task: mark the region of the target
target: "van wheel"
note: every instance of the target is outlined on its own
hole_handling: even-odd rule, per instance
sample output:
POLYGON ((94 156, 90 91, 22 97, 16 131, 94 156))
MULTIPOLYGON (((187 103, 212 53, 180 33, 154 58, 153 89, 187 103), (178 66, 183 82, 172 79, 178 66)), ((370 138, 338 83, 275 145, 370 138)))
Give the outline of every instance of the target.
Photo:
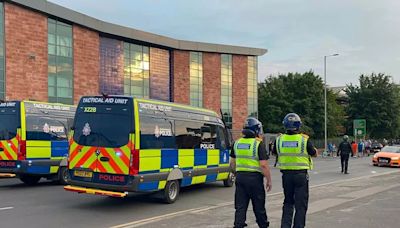
POLYGON ((67 185, 68 181, 69 175, 67 167, 63 166, 59 168, 58 177, 58 183, 62 185, 67 185))
POLYGON ((40 181, 41 177, 39 176, 23 175, 19 177, 20 180, 27 185, 35 185, 40 181))
POLYGON ((235 175, 233 173, 229 173, 228 178, 224 180, 223 181, 224 186, 227 187, 232 187, 235 181, 235 175))
POLYGON ((170 204, 175 202, 178 197, 180 189, 179 183, 178 180, 172 180, 167 182, 164 190, 164 194, 163 198, 164 202, 170 204))

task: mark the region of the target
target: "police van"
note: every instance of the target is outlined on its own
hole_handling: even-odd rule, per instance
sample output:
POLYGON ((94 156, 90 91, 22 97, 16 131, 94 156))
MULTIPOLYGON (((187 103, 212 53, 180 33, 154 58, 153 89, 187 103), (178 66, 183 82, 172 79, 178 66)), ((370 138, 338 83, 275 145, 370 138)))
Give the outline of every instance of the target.
POLYGON ((68 165, 70 186, 64 186, 65 190, 81 193, 86 193, 119 197, 124 197, 130 192, 147 192, 160 191, 163 195, 163 199, 168 203, 174 202, 178 196, 181 187, 208 182, 223 181, 225 186, 232 186, 233 178, 230 174, 229 161, 229 149, 230 141, 224 123, 215 112, 208 110, 179 104, 121 96, 96 96, 92 97, 82 97, 79 103, 75 117, 70 145, 68 165))
POLYGON ((68 173, 66 167, 68 151, 68 147, 67 130, 72 123, 76 108, 69 105, 45 103, 32 101, 9 101, 0 103, 0 173, 7 173, 16 174, 19 179, 26 184, 31 185, 38 183, 42 177, 53 180, 59 181, 63 184, 66 184, 66 176, 68 173))

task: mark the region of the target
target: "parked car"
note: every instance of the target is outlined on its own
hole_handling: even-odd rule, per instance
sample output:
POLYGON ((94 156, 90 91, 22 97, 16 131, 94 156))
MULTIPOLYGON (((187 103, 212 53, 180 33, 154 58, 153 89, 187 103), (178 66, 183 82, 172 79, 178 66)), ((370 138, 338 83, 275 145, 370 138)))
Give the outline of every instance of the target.
POLYGON ((381 143, 375 142, 371 144, 371 152, 374 153, 380 152, 383 147, 383 145, 381 143))
POLYGON ((372 159, 372 162, 374 166, 387 166, 400 167, 400 146, 386 146, 382 148, 381 151, 375 154, 372 159))

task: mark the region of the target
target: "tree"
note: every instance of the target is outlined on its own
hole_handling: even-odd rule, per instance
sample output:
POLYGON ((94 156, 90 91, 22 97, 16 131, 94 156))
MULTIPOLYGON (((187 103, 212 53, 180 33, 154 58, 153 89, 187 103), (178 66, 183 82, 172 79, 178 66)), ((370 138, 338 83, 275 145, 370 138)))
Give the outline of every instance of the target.
POLYGON ((400 110, 399 91, 399 87, 390 81, 391 77, 382 73, 376 74, 372 73, 371 75, 360 75, 359 80, 360 86, 350 84, 347 88, 346 92, 349 98, 349 104, 347 109, 348 117, 348 125, 349 133, 353 132, 352 125, 352 121, 355 119, 366 119, 367 125, 367 134, 373 138, 394 138, 399 136, 400 119, 398 114, 400 110))
MULTIPOLYGON (((259 117, 263 124, 266 132, 271 132, 276 133, 284 131, 282 124, 282 120, 287 113, 292 112, 299 114, 302 119, 303 125, 302 130, 311 136, 318 138, 323 138, 324 134, 324 86, 321 78, 310 71, 302 74, 298 73, 288 73, 287 75, 281 74, 276 77, 270 76, 264 82, 259 84, 258 92, 259 96, 259 117)), ((328 104, 328 135, 332 136, 338 134, 338 126, 341 127, 344 121, 344 112, 342 107, 336 103, 336 95, 332 91, 328 90, 327 96, 328 104)))

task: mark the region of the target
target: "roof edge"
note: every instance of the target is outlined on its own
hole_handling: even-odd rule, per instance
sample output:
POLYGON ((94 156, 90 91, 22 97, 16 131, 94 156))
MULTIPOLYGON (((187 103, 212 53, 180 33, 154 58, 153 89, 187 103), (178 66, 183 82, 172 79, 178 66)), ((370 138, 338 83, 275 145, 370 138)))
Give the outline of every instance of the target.
POLYGON ((256 48, 221 44, 208 43, 182 40, 172 38, 135 29, 103 21, 95 18, 59 5, 45 0, 4 0, 7 2, 16 4, 53 16, 57 17, 102 33, 109 34, 120 37, 123 37, 148 43, 151 43, 169 48, 190 51, 213 52, 231 54, 261 56, 267 53, 267 49, 256 48))

